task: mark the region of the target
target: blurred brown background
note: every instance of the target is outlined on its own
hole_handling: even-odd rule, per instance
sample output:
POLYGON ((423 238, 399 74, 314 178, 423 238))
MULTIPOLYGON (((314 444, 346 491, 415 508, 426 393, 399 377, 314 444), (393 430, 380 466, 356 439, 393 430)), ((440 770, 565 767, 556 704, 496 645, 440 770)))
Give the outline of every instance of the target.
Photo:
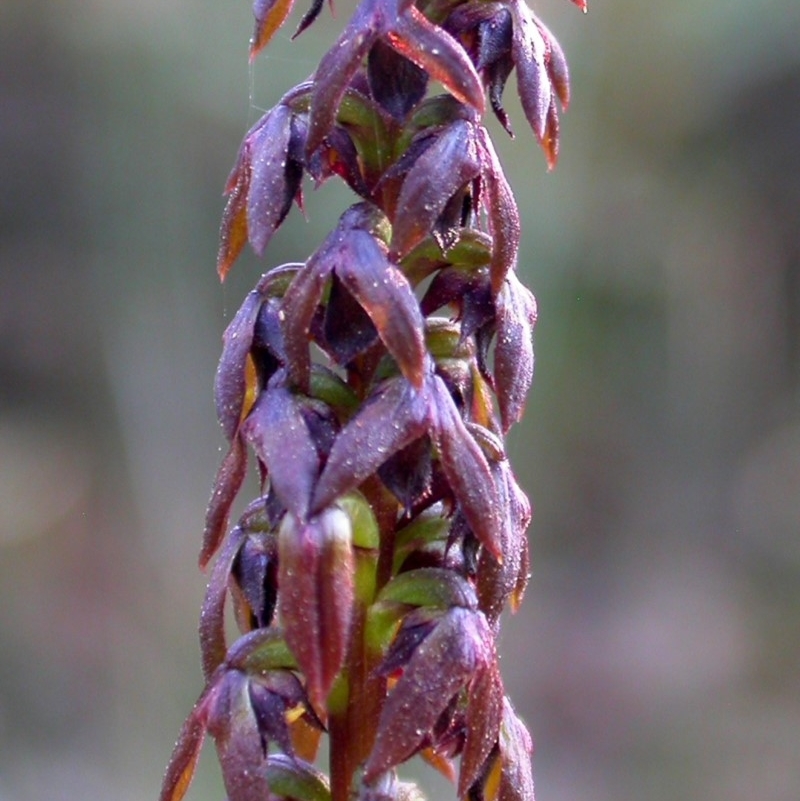
MULTIPOLYGON (((520 480, 534 498, 533 578, 523 611, 505 626, 503 663, 509 691, 537 739, 536 773, 539 801, 798 801, 800 790, 800 53, 800 4, 795 0, 674 0, 670 3, 596 0, 585 18, 564 0, 540 0, 537 9, 562 42, 572 65, 575 104, 563 120, 562 162, 551 175, 525 128, 510 82, 507 96, 518 137, 499 145, 524 215, 523 276, 538 295, 537 374, 526 420, 510 437, 520 480)), ((353 6, 342 1, 294 45, 286 32, 250 71, 246 54, 251 25, 250 0, 1 0, 0 10, 0 801, 154 799, 177 730, 201 687, 195 627, 204 580, 195 567, 203 514, 221 443, 210 395, 222 329, 263 268, 307 255, 348 202, 348 193, 333 184, 307 196, 309 224, 296 211, 262 263, 245 256, 222 289, 213 274, 222 186, 245 128, 286 89, 306 76, 353 6)), ((202 801, 223 797, 212 754, 208 753, 190 797, 202 801)))

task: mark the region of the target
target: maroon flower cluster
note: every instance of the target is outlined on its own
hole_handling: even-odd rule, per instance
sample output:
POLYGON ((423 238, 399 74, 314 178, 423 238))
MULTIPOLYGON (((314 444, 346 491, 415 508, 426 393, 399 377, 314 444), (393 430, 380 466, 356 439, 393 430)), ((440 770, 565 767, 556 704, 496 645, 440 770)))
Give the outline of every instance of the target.
MULTIPOLYGON (((215 389, 218 417, 231 446, 219 470, 207 514, 201 566, 215 557, 199 628, 206 686, 184 726, 164 780, 161 801, 180 801, 187 789, 206 732, 215 739, 229 801, 410 801, 423 798, 417 787, 398 781, 395 768, 417 754, 456 781, 458 798, 473 801, 533 801, 530 737, 505 696, 495 646, 501 611, 519 604, 527 582, 529 503, 509 468, 502 438, 521 417, 533 372, 534 298, 515 276, 520 233, 518 209, 482 119, 485 93, 504 128, 511 129, 501 101, 505 83, 514 69, 523 111, 551 166, 557 157, 558 109, 570 100, 566 61, 554 37, 521 0, 364 0, 311 79, 293 89, 247 133, 227 185, 218 267, 223 278, 247 241, 261 255, 295 202, 301 206, 304 175, 319 185, 336 174, 360 197, 307 262, 268 270, 226 329, 215 389), (254 455, 263 490, 229 529, 230 514, 245 477, 249 452, 254 455), (323 735, 329 739, 330 777, 313 767, 323 735), (224 620, 230 599, 240 636, 229 644, 224 620)), ((292 0, 256 0, 252 55, 267 43, 291 11, 292 0)), ((304 29, 322 10, 317 0, 299 25, 304 29)))

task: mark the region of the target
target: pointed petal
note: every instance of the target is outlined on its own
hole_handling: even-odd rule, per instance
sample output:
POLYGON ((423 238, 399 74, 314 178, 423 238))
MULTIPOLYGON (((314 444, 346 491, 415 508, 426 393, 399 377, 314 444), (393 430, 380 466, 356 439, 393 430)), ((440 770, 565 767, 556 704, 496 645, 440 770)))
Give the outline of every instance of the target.
POLYGON ((568 64, 563 50, 552 32, 537 18, 536 23, 540 30, 547 46, 546 61, 547 68, 553 88, 564 110, 568 108, 570 100, 570 84, 568 64))
MULTIPOLYGON (((317 18, 322 9, 325 0, 313 0, 313 1, 309 9, 303 16, 296 30, 292 36, 292 40, 296 38, 304 32, 317 18)), ((331 8, 333 8, 332 0, 331 1, 331 8)))
POLYGON ((247 221, 247 197, 249 185, 249 163, 245 163, 233 187, 228 194, 228 200, 222 218, 220 229, 220 238, 217 261, 217 272, 222 282, 241 252, 248 238, 247 221))
POLYGON ((378 394, 369 399, 359 412, 339 433, 317 484, 312 504, 312 512, 328 506, 338 497, 355 488, 382 465, 392 455, 427 432, 429 417, 427 399, 403 379, 398 378, 385 385, 378 394))
POLYGON ((430 78, 443 84, 458 101, 472 106, 480 115, 484 112, 485 102, 482 84, 472 62, 459 42, 443 29, 432 23, 413 5, 407 8, 392 25, 387 37, 388 43, 398 52, 427 72, 430 78))
POLYGON ((501 521, 499 515, 497 494, 492 475, 485 456, 464 424, 452 399, 442 379, 435 375, 437 422, 435 437, 440 453, 441 463, 450 486, 474 534, 496 559, 502 560, 502 545, 500 538, 501 521))
POLYGON ((184 723, 167 767, 158 801, 180 801, 184 797, 193 777, 206 733, 206 725, 208 690, 205 690, 184 723))
POLYGON ((496 298, 497 320, 497 340, 495 349, 494 382, 499 404, 504 434, 522 417, 528 392, 532 381, 534 368, 533 330, 537 317, 536 301, 531 292, 521 284, 514 273, 510 272, 496 298))
POLYGON ((516 267, 521 232, 519 214, 516 202, 490 138, 484 128, 479 128, 479 139, 481 154, 487 163, 483 173, 486 190, 485 205, 489 219, 492 235, 492 254, 490 269, 492 289, 495 294, 499 292, 507 274, 516 267))
POLYGON ((423 336, 423 321, 415 295, 403 273, 388 261, 382 249, 372 235, 364 231, 352 231, 342 243, 342 257, 335 272, 371 318, 382 340, 409 382, 418 388, 422 384, 425 362, 425 350, 423 336))
POLYGON ((231 531, 214 566, 207 588, 201 611, 199 633, 203 671, 208 681, 216 669, 224 662, 227 650, 225 634, 225 602, 227 594, 227 584, 233 562, 244 540, 245 532, 238 526, 231 531))
POLYGON ((218 419, 228 440, 232 440, 240 422, 247 389, 246 362, 253 342, 254 330, 259 311, 264 300, 260 292, 254 290, 250 292, 223 334, 223 348, 215 377, 214 394, 218 419))
POLYGON ((303 416, 298 398, 283 386, 271 386, 260 395, 249 415, 242 424, 242 434, 252 446, 261 462, 267 466, 272 488, 281 504, 298 516, 305 517, 319 468, 319 456, 303 416))
MULTIPOLYGON (((455 785, 457 781, 457 774, 454 766, 452 760, 431 747, 422 750, 419 755, 426 763, 434 769, 452 785, 455 785)), ((419 801, 425 801, 421 797, 419 801)))
POLYGON ((523 564, 527 545, 525 534, 531 515, 530 503, 518 485, 506 459, 490 464, 494 476, 500 504, 502 524, 501 531, 503 562, 499 563, 485 553, 481 554, 478 567, 477 590, 481 609, 492 626, 496 626, 507 600, 518 590, 521 575, 527 575, 527 563, 523 564))
POLYGON ((514 19, 514 33, 512 39, 512 55, 517 71, 518 92, 525 115, 534 133, 539 141, 543 140, 546 128, 546 119, 552 90, 546 64, 546 44, 533 15, 524 0, 513 0, 510 6, 514 19))
POLYGON ((502 97, 506 82, 513 68, 513 60, 508 56, 499 60, 488 67, 486 72, 487 76, 490 104, 495 115, 508 134, 513 138, 514 134, 508 115, 503 106, 502 97))
POLYGON ((545 134, 542 142, 542 146, 548 163, 548 170, 553 170, 558 162, 560 124, 554 96, 553 96, 548 112, 545 134))
POLYGON ((294 0, 254 0, 253 11, 255 18, 255 29, 250 44, 250 60, 252 61, 256 56, 269 42, 277 31, 283 24, 291 11, 294 0))
POLYGON ((474 125, 459 119, 446 129, 431 146, 426 149, 410 169, 403 183, 399 197, 392 235, 391 250, 401 258, 406 255, 430 233, 451 197, 461 188, 480 174, 480 169, 475 142, 474 125))
POLYGON ((204 570, 213 555, 217 550, 228 527, 230 511, 236 496, 244 481, 247 462, 247 454, 243 439, 237 434, 234 438, 216 476, 206 513, 202 547, 199 557, 199 566, 204 570))
POLYGON ((335 231, 299 271, 284 296, 282 309, 284 325, 283 330, 286 356, 292 379, 304 392, 308 389, 310 365, 309 342, 311 325, 318 305, 322 297, 325 285, 334 266, 331 256, 336 247, 335 231))
POLYGON ((503 712, 503 688, 496 662, 492 661, 488 667, 479 671, 469 688, 469 701, 466 713, 466 737, 461 758, 458 785, 458 794, 460 798, 465 798, 469 789, 478 778, 486 760, 497 742, 503 712))
POLYGON ((475 279, 464 271, 449 267, 445 267, 436 273, 429 285, 420 303, 420 308, 426 317, 451 303, 460 311, 461 301, 474 285, 475 279))

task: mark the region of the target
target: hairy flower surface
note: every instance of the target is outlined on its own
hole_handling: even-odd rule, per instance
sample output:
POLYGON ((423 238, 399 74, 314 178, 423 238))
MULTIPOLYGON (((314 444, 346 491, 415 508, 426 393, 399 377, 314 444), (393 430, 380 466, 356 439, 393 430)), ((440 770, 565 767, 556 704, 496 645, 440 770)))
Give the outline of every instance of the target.
MULTIPOLYGON (((291 90, 247 132, 227 183, 217 268, 223 279, 247 243, 261 257, 294 204, 302 206, 304 176, 317 185, 337 176, 357 195, 332 232, 303 261, 269 268, 246 298, 224 333, 214 392, 218 419, 230 447, 214 480, 199 563, 212 566, 199 624, 205 687, 182 729, 165 777, 160 801, 180 801, 186 792, 206 733, 216 745, 229 801, 422 801, 422 790, 398 779, 397 768, 418 755, 455 782, 455 796, 472 801, 533 801, 530 735, 505 696, 495 645, 504 608, 518 609, 528 580, 530 503, 515 478, 502 439, 521 418, 533 375, 536 301, 516 275, 521 232, 518 208, 483 119, 486 102, 511 134, 501 95, 513 71, 524 115, 552 168, 558 155, 559 110, 570 103, 567 63, 554 36, 522 0, 363 0, 311 77, 291 90), (259 472, 260 492, 229 525, 251 459, 259 472), (313 766, 323 737, 329 742, 329 777, 313 766)), ((294 0, 255 0, 251 58, 265 46, 289 17, 294 0)), ((324 2, 315 0, 297 27, 299 34, 319 16, 324 2)))

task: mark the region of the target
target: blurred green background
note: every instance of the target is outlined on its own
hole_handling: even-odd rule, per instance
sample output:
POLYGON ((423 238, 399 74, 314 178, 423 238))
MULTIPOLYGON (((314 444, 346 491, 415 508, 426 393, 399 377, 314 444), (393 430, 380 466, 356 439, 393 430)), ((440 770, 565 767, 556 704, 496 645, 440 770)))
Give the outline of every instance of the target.
MULTIPOLYGON (((515 102, 513 78, 506 94, 518 137, 510 142, 493 126, 525 220, 520 272, 538 296, 537 373, 526 420, 509 438, 518 476, 534 500, 533 577, 523 610, 503 629, 503 668, 510 694, 535 735, 539 801, 798 801, 800 788, 800 4, 795 0, 675 0, 669 3, 595 0, 586 18, 564 0, 539 0, 537 10, 560 39, 572 66, 574 102, 563 120, 562 163, 549 175, 515 102)), ((222 187, 245 129, 290 86, 307 76, 353 6, 342 1, 294 44, 286 31, 250 70, 246 55, 252 20, 249 0, 1 0, 0 10, 0 801, 153 799, 179 727, 201 687, 195 628, 205 581, 196 567, 203 512, 222 446, 210 394, 221 332, 260 271, 308 255, 348 202, 347 191, 333 184, 307 194, 308 223, 295 211, 261 263, 247 254, 222 288, 213 273, 222 187)), ((206 753, 191 799, 218 801, 223 795, 212 753, 206 753)))

